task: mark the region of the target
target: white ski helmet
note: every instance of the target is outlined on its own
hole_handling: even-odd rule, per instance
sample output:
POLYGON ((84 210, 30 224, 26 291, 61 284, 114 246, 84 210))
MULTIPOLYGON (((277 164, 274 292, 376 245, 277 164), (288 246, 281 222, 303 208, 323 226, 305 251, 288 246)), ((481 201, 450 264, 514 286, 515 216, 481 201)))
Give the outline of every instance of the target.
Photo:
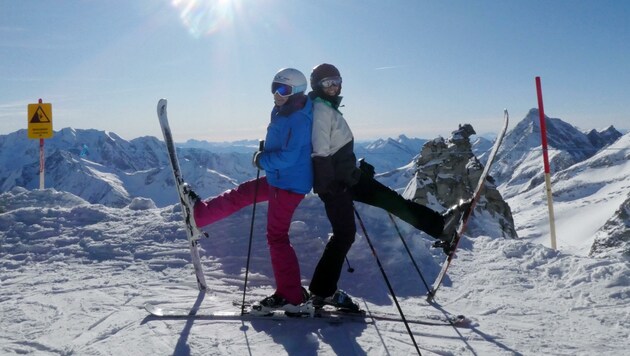
POLYGON ((307 81, 305 75, 297 69, 291 68, 285 68, 278 71, 274 77, 271 87, 272 94, 278 93, 282 96, 288 96, 303 92, 307 89, 307 81))

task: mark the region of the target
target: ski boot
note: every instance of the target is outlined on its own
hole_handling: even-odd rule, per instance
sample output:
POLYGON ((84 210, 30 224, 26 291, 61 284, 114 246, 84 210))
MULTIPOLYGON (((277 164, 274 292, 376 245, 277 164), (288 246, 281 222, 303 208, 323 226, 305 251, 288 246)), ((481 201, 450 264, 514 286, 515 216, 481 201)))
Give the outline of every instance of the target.
MULTIPOLYGON (((279 310, 284 311, 287 316, 313 316, 313 308, 305 302, 297 305, 289 303, 286 299, 275 293, 258 302, 254 303, 251 307, 251 314, 267 316, 273 315, 274 311, 279 310)), ((304 287, 302 287, 303 297, 305 301, 309 300, 309 294, 304 287)))
POLYGON ((188 215, 193 229, 193 235, 192 240, 198 240, 204 237, 208 237, 208 234, 200 229, 197 225, 194 216, 194 207, 197 202, 201 201, 201 199, 192 189, 188 183, 184 183, 179 186, 181 202, 188 211, 188 215))
POLYGON ((433 247, 442 248, 445 254, 450 254, 455 247, 453 243, 456 235, 459 224, 463 215, 469 208, 472 202, 471 199, 464 200, 463 198, 458 203, 447 210, 442 214, 444 221, 444 228, 438 239, 433 245, 433 247))
POLYGON ((184 203, 187 204, 190 209, 193 209, 196 203, 201 200, 198 194, 193 191, 191 187, 188 183, 184 183, 180 185, 180 196, 184 199, 184 203))
POLYGON ((315 295, 312 295, 308 303, 312 305, 315 310, 322 309, 325 305, 329 305, 334 307, 338 310, 343 312, 352 313, 361 313, 361 310, 358 304, 354 302, 350 296, 345 292, 341 290, 337 290, 332 296, 327 297, 323 297, 315 295))

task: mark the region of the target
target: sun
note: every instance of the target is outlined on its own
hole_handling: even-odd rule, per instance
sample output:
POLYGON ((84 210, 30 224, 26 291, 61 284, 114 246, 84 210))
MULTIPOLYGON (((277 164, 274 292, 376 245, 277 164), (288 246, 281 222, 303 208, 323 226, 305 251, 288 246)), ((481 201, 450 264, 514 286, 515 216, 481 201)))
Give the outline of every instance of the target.
POLYGON ((241 0, 173 0, 172 4, 180 13, 180 18, 192 36, 197 38, 210 35, 230 26, 233 22, 235 15, 241 10, 241 0))

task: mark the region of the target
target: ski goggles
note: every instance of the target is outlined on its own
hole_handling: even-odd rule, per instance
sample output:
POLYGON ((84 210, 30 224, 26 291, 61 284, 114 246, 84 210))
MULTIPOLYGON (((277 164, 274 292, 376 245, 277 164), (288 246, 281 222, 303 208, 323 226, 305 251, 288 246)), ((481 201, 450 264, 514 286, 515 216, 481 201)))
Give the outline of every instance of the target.
POLYGON ((283 97, 286 97, 294 94, 294 87, 290 85, 282 83, 274 82, 272 82, 271 89, 272 94, 277 94, 283 97))
POLYGON ((323 88, 329 88, 333 86, 339 87, 342 83, 342 78, 338 76, 334 76, 336 77, 327 77, 320 80, 319 85, 323 88))

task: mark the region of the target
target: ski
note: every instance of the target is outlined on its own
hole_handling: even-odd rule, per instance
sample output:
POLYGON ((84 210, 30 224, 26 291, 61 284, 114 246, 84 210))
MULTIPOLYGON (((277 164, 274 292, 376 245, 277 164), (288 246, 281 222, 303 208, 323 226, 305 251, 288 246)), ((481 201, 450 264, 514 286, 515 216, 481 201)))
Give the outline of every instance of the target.
MULTIPOLYGON (((353 310, 355 309, 344 308, 338 307, 333 304, 325 304, 325 307, 329 310, 333 310, 340 313, 353 314, 361 314, 361 313, 365 314, 366 313, 363 309, 353 310)), ((243 306, 245 308, 250 308, 257 302, 255 301, 245 301, 244 303, 241 301, 235 300, 232 302, 233 306, 239 307, 243 306)), ((306 304, 301 304, 304 305, 306 304)))
POLYGON ((153 317, 164 319, 189 319, 212 320, 221 320, 225 321, 234 320, 246 321, 263 320, 279 322, 284 321, 326 322, 332 324, 352 323, 373 324, 375 321, 362 317, 324 312, 311 315, 306 313, 302 314, 290 314, 280 310, 273 311, 266 314, 258 313, 254 313, 247 309, 242 313, 236 310, 208 311, 180 308, 167 309, 148 303, 144 305, 145 310, 153 317))
MULTIPOLYGON (((317 310, 322 312, 359 318, 371 318, 376 320, 404 322, 399 314, 395 314, 378 312, 366 312, 363 308, 356 311, 336 307, 331 304, 326 304, 323 308, 317 310)), ((462 326, 468 323, 468 321, 464 315, 452 315, 444 314, 440 315, 436 314, 428 314, 422 317, 418 316, 412 317, 413 321, 406 318, 408 323, 431 325, 447 325, 462 326)), ((251 309, 251 307, 256 301, 246 301, 244 305, 246 310, 251 309)), ((241 307, 241 301, 234 300, 232 303, 235 307, 241 307)))
MULTIPOLYGON (((352 312, 345 312, 333 309, 318 309, 312 316, 310 313, 298 314, 290 314, 280 310, 274 311, 267 314, 252 313, 248 308, 244 313, 234 310, 212 311, 208 311, 183 308, 163 308, 150 303, 145 303, 144 308, 152 317, 163 319, 190 319, 213 320, 240 320, 244 321, 259 320, 285 321, 327 322, 332 324, 353 323, 373 324, 377 321, 403 322, 399 315, 383 313, 365 312, 358 313, 352 312)), ((408 317, 406 322, 413 324, 435 326, 445 326, 464 327, 468 325, 468 320, 462 315, 451 316, 439 315, 429 315, 422 317, 408 317)))
POLYGON ((170 163, 174 176, 175 184, 180 200, 185 226, 187 236, 194 269, 199 290, 205 291, 207 287, 200 260, 198 243, 200 238, 207 235, 196 227, 192 213, 193 207, 188 204, 184 196, 184 180, 181 172, 171 131, 168 120, 166 108, 167 108, 167 99, 160 99, 157 106, 157 112, 161 128, 168 153, 170 163))
MULTIPOLYGON (((363 310, 359 312, 347 311, 330 306, 325 306, 325 307, 316 311, 316 313, 320 313, 324 315, 336 315, 358 319, 371 319, 377 321, 381 321, 404 322, 400 315, 380 312, 367 312, 363 310)), ((428 314, 423 316, 405 316, 407 323, 412 324, 439 326, 465 326, 468 322, 464 315, 452 315, 452 316, 432 314, 428 314)))
POLYGON ((503 126, 494 144, 485 166, 480 177, 477 185, 473 193, 471 204, 461 217, 452 242, 450 250, 443 263, 442 267, 427 296, 427 301, 432 302, 436 294, 442 283, 448 269, 455 255, 457 247, 462 236, 466 230, 467 224, 481 195, 481 191, 484 186, 494 159, 506 133, 509 121, 509 115, 507 110, 504 110, 504 119, 503 126))

